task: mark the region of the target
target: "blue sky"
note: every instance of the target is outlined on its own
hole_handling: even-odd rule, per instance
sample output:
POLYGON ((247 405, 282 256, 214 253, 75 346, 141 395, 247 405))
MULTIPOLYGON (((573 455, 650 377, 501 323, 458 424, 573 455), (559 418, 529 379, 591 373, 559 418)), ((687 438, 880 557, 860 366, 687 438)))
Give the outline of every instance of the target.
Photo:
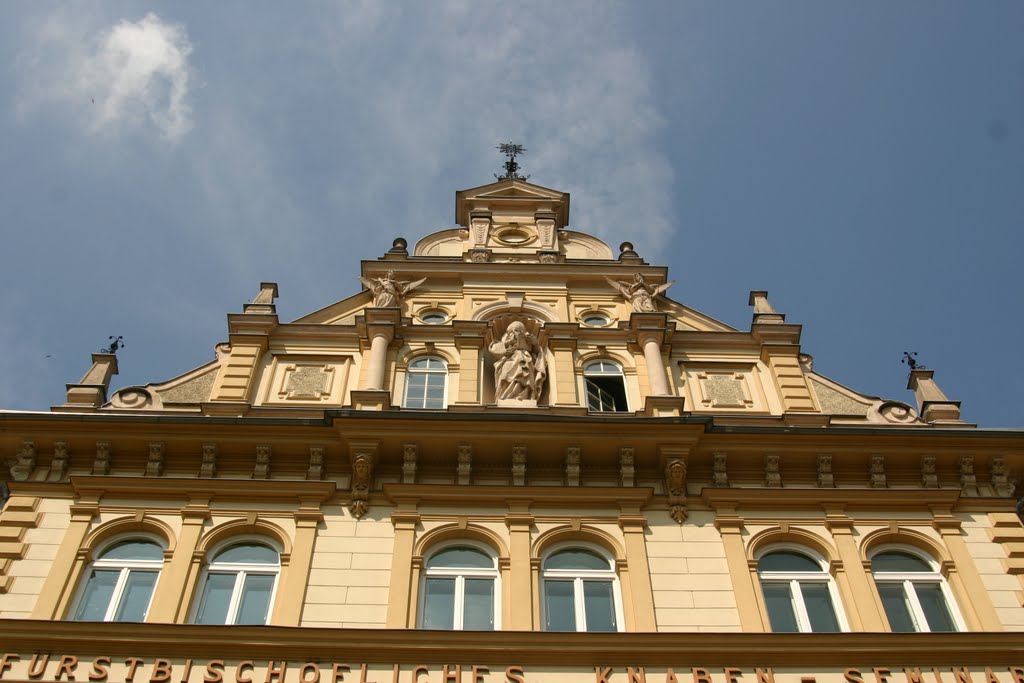
POLYGON ((126 337, 115 387, 167 379, 213 358, 213 344, 226 338, 226 312, 238 312, 266 280, 280 283, 280 318, 288 321, 358 291, 358 261, 382 255, 397 235, 412 240, 453 223, 454 191, 487 182, 502 162, 493 145, 511 139, 529 148, 522 164, 535 182, 572 193, 572 226, 616 244, 629 239, 648 261, 671 267, 673 298, 742 329, 749 325, 748 290, 767 289, 776 308, 804 327, 803 350, 815 356, 815 370, 862 392, 910 401, 901 353, 915 350, 951 399, 962 401, 964 418, 987 427, 1024 426, 1020 261, 1024 240, 1024 4, 1017 2, 668 2, 619 3, 375 2, 202 2, 4 3, 0 6, 0 163, 3 267, 0 276, 0 408, 41 409, 63 401, 65 383, 77 381, 110 334, 126 337))

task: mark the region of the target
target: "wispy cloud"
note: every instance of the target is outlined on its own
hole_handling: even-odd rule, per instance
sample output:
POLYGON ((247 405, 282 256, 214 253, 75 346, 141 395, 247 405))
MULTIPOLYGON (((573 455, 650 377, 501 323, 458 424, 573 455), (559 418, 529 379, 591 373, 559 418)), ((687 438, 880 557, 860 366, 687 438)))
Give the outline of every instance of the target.
POLYGON ((18 107, 19 114, 26 116, 46 107, 60 107, 63 113, 93 134, 117 134, 134 130, 151 130, 167 141, 178 141, 192 128, 192 112, 189 100, 191 77, 189 59, 192 48, 185 26, 165 20, 151 12, 136 21, 122 20, 111 26, 89 32, 78 27, 80 15, 57 9, 36 26, 37 32, 32 50, 21 55, 18 62, 21 79, 18 107))

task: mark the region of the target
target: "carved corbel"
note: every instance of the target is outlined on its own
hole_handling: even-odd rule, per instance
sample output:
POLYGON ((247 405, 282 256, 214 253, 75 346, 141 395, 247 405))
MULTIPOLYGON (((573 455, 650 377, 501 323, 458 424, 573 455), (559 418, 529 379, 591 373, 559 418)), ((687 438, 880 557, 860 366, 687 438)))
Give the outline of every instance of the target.
POLYGON ((21 448, 17 454, 15 459, 10 465, 10 470, 12 478, 16 481, 27 481, 36 467, 37 457, 37 449, 34 441, 30 440, 23 440, 21 448))
POLYGON ((769 487, 781 487, 782 484, 781 479, 780 462, 781 458, 779 455, 771 454, 765 456, 765 485, 769 487))
POLYGON ((977 478, 974 469, 974 455, 962 455, 960 459, 960 480, 961 488, 967 490, 976 489, 977 485, 977 478))
POLYGON ((832 454, 819 454, 817 458, 817 484, 819 488, 833 488, 835 485, 832 467, 832 454))
POLYGON ((418 449, 417 443, 404 443, 403 448, 402 483, 407 484, 414 484, 416 480, 418 449))
POLYGON ((108 442, 96 442, 96 454, 92 469, 92 474, 97 475, 105 475, 109 474, 111 465, 111 444, 108 442))
POLYGON ((527 460, 526 451, 527 449, 525 444, 513 445, 512 474, 512 482, 514 486, 524 486, 526 478, 526 468, 527 460))
POLYGON ((580 486, 580 480, 581 447, 577 445, 571 445, 566 447, 566 458, 565 462, 566 476, 566 486, 580 486))
POLYGON ((325 447, 321 446, 310 446, 310 452, 309 463, 306 476, 306 480, 319 480, 323 478, 324 474, 325 447))
POLYGON ((936 461, 936 456, 932 455, 924 455, 921 460, 922 482, 922 486, 926 488, 938 488, 938 481, 936 461))
POLYGON ((469 443, 459 443, 457 446, 457 483, 460 485, 466 485, 470 484, 472 467, 472 445, 469 443))
POLYGON ((54 444, 54 452, 50 467, 50 478, 58 481, 62 479, 67 472, 69 464, 69 447, 67 441, 56 441, 54 444))
POLYGON ((256 462, 252 478, 255 479, 267 479, 269 476, 269 471, 271 455, 271 446, 267 445, 258 445, 256 448, 256 462))
POLYGON ((352 472, 351 481, 351 500, 349 508, 353 516, 357 519, 361 519, 367 512, 369 508, 369 496, 372 485, 373 470, 377 446, 376 442, 369 444, 350 445, 350 452, 352 472))
POLYGON ((149 445, 149 453, 145 472, 145 476, 153 477, 157 477, 162 474, 164 463, 164 444, 160 442, 151 442, 149 445))
POLYGON ((216 474, 217 468, 216 464, 218 448, 216 443, 202 443, 202 459, 199 478, 213 478, 216 474))
POLYGON ((717 452, 713 454, 713 485, 716 487, 728 487, 727 456, 726 452, 717 452))
POLYGON ((872 455, 870 467, 870 485, 874 488, 887 488, 887 479, 885 469, 885 458, 881 455, 872 455))
POLYGON ((679 458, 668 461, 665 472, 666 489, 672 517, 677 523, 682 524, 688 516, 686 504, 686 483, 687 467, 685 458, 679 458))
POLYGON ((620 476, 621 482, 624 487, 633 487, 635 483, 635 460, 633 447, 625 446, 620 448, 620 476))

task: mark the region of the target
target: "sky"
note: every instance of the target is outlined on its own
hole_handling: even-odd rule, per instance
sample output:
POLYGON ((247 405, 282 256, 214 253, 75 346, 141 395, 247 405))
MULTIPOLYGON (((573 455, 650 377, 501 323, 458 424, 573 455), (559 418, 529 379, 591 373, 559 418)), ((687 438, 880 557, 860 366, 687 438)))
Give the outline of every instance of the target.
POLYGON ((802 350, 814 356, 815 370, 862 393, 914 403, 901 354, 914 350, 950 399, 962 402, 963 419, 983 427, 1024 427, 1024 321, 1019 270, 1024 242, 1024 3, 1014 0, 977 3, 913 0, 734 2, 454 2, 68 2, 6 1, 0 13, 0 409, 42 410, 64 401, 65 384, 77 382, 111 334, 125 337, 113 388, 166 380, 213 359, 215 343, 227 339, 226 313, 239 312, 267 280, 280 284, 279 318, 289 321, 358 292, 359 259, 377 259, 399 235, 411 241, 454 224, 454 191, 486 184, 503 162, 494 145, 511 140, 527 147, 521 163, 533 182, 572 193, 571 228, 598 235, 614 246, 628 239, 648 262, 670 267, 672 298, 742 330, 750 327, 749 290, 763 289, 786 320, 803 325, 802 350))

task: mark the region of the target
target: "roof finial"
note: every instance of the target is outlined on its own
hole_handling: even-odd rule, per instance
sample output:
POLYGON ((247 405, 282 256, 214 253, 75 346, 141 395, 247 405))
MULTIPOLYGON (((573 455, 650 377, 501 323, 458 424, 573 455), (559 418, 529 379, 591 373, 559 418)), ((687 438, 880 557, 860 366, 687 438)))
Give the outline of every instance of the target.
POLYGON ((520 180, 526 180, 530 177, 529 175, 523 176, 518 174, 520 167, 516 160, 517 155, 525 153, 525 147, 519 144, 510 142, 500 144, 495 148, 510 158, 503 165, 505 169, 505 174, 500 176, 495 173, 495 177, 499 180, 513 179, 520 180))

